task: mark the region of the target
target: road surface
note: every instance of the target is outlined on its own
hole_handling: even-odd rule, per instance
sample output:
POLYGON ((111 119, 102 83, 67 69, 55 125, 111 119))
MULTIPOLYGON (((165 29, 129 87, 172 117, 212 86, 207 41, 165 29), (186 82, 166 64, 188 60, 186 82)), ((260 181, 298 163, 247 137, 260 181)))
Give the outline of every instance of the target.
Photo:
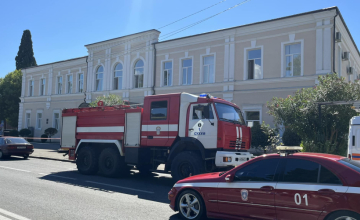
POLYGON ((87 176, 79 174, 74 163, 65 162, 32 158, 25 160, 21 158, 12 157, 6 160, 0 160, 0 220, 16 219, 21 220, 34 219, 38 220, 43 219, 107 219, 142 219, 180 219, 180 216, 169 208, 169 202, 166 195, 174 183, 169 174, 156 174, 146 177, 134 171, 129 177, 113 179, 99 176, 87 176))

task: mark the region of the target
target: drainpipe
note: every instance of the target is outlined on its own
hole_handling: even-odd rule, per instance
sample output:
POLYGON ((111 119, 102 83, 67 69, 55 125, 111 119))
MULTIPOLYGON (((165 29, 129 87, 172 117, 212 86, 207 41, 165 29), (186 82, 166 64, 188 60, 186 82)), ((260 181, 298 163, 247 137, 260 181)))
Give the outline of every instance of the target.
POLYGON ((153 82, 152 91, 152 95, 155 95, 155 91, 156 75, 156 49, 155 44, 157 43, 153 43, 153 52, 154 50, 153 54, 154 52, 153 58, 154 56, 153 61, 154 59, 153 68, 153 82))
MULTIPOLYGON (((333 73, 335 73, 336 72, 335 67, 335 53, 336 39, 336 35, 335 24, 336 18, 338 15, 339 13, 337 8, 336 11, 336 15, 334 17, 333 32, 333 36, 334 34, 333 39, 333 73)), ((339 72, 338 75, 340 74, 339 72)))

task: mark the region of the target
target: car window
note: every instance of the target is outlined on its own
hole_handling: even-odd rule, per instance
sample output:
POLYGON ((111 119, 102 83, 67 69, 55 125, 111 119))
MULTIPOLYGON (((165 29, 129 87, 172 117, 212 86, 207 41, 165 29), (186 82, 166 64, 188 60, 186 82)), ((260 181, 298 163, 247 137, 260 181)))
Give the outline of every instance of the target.
POLYGON ((275 174, 279 161, 279 159, 264 159, 253 163, 243 168, 242 168, 235 173, 235 177, 234 180, 237 181, 273 181, 275 176, 275 174))
POLYGON ((4 139, 2 138, 0 138, 0 145, 4 145, 4 139))
POLYGON ((318 178, 318 174, 320 165, 317 163, 311 161, 299 159, 287 159, 286 162, 284 172, 280 181, 285 182, 289 182, 304 183, 302 182, 311 183, 317 183, 318 178))
POLYGON ((167 110, 168 106, 167 101, 155 101, 151 103, 151 107, 150 120, 166 120, 167 118, 167 110))
POLYGON ((334 184, 342 184, 342 182, 337 178, 335 174, 334 174, 330 171, 324 167, 322 166, 321 166, 319 179, 319 183, 334 184))
POLYGON ((344 159, 337 161, 345 165, 350 168, 351 168, 356 171, 360 173, 360 163, 357 161, 350 160, 349 158, 344 158, 344 159))
POLYGON ((5 141, 6 144, 28 144, 30 143, 25 140, 26 139, 20 138, 6 138, 5 141))

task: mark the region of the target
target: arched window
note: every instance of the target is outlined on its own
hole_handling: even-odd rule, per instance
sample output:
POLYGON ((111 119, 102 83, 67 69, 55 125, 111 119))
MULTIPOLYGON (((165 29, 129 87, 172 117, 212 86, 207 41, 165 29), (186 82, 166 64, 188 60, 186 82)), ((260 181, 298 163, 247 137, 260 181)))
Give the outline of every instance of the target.
POLYGON ((142 60, 138 60, 135 65, 134 69, 135 81, 135 88, 142 88, 143 86, 143 82, 144 66, 144 62, 142 60))
POLYGON ((102 91, 103 89, 103 73, 104 71, 103 66, 102 66, 98 67, 98 68, 96 72, 96 91, 102 91))
POLYGON ((121 63, 120 63, 118 64, 117 64, 114 70, 114 89, 117 90, 121 90, 122 88, 122 83, 123 71, 123 67, 121 63))

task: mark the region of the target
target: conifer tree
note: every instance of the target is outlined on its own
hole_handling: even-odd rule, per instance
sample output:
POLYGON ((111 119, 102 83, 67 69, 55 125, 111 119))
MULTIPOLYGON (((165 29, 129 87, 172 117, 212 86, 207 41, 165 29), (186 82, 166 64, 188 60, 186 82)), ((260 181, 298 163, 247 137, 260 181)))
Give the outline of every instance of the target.
POLYGON ((17 56, 15 57, 16 63, 16 69, 18 70, 29 67, 38 65, 37 64, 34 55, 32 43, 31 34, 30 30, 24 30, 19 48, 19 50, 17 56))

